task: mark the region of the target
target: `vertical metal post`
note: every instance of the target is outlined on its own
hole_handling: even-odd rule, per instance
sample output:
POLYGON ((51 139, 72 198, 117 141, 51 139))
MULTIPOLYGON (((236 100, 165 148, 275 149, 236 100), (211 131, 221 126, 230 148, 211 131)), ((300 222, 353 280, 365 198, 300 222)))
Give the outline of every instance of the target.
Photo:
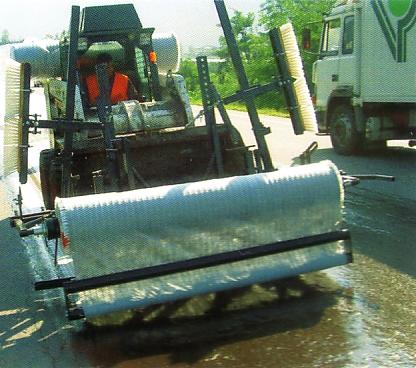
MULTIPOLYGON (((225 107, 222 99, 214 84, 211 84, 211 95, 215 102, 217 108, 221 116, 225 126, 226 126, 230 133, 231 141, 238 143, 240 139, 238 134, 233 126, 230 118, 225 107)), ((248 174, 254 174, 258 172, 262 169, 262 162, 258 163, 258 167, 255 167, 253 160, 253 152, 247 150, 245 154, 245 158, 247 171, 248 174)))
POLYGON ((304 129, 301 118, 298 104, 294 90, 293 82, 291 76, 289 72, 289 68, 287 64, 284 47, 278 30, 275 28, 269 32, 269 35, 279 75, 282 83, 282 87, 285 99, 290 115, 295 135, 299 135, 304 133, 304 129))
POLYGON ((95 69, 99 88, 99 95, 96 102, 97 107, 97 111, 100 122, 104 124, 104 133, 105 143, 107 147, 115 137, 115 132, 113 123, 110 119, 112 111, 112 106, 110 94, 111 87, 107 72, 107 68, 106 64, 97 64, 95 69))
POLYGON ((124 169, 126 173, 129 187, 130 191, 136 189, 136 182, 134 172, 133 161, 131 144, 129 139, 127 138, 123 138, 122 142, 123 148, 123 159, 124 169))
MULTIPOLYGON (((246 74, 235 37, 233 33, 231 23, 223 0, 214 0, 215 4, 220 20, 234 68, 239 82, 240 88, 242 91, 250 89, 249 82, 246 74)), ((266 171, 270 171, 274 170, 270 154, 264 136, 270 132, 261 124, 255 104, 255 98, 249 95, 245 100, 246 107, 252 124, 253 131, 264 166, 266 171)))
POLYGON ((29 118, 30 96, 31 91, 30 90, 31 68, 30 63, 24 63, 21 67, 22 76, 21 83, 21 95, 20 102, 21 100, 20 111, 21 121, 19 122, 22 126, 21 146, 19 150, 20 154, 19 162, 19 181, 22 185, 27 183, 28 167, 28 159, 29 137, 29 126, 28 122, 29 118))
MULTIPOLYGON (((76 68, 78 44, 78 37, 80 17, 80 6, 72 6, 71 12, 70 31, 70 40, 68 54, 67 79, 66 101, 65 118, 68 122, 73 121, 74 117, 75 105, 76 75, 76 68)), ((64 136, 64 140, 62 180, 62 189, 61 194, 63 197, 67 197, 71 195, 71 168, 73 145, 73 130, 65 130, 64 136)))
POLYGON ((216 124, 215 114, 214 110, 215 102, 212 97, 211 88, 211 83, 209 75, 208 64, 206 56, 197 57, 197 64, 199 80, 200 85, 203 104, 205 119, 208 131, 208 133, 211 138, 211 143, 213 148, 217 172, 219 176, 223 176, 224 174, 223 157, 222 159, 221 147, 217 129, 216 124))
POLYGON ((115 131, 112 113, 112 107, 110 95, 110 87, 106 64, 98 64, 96 67, 96 72, 99 88, 99 95, 97 99, 97 108, 99 119, 104 125, 104 138, 107 162, 108 164, 108 172, 112 189, 116 189, 118 186, 118 181, 119 175, 117 155, 117 150, 114 146, 115 135, 115 131))

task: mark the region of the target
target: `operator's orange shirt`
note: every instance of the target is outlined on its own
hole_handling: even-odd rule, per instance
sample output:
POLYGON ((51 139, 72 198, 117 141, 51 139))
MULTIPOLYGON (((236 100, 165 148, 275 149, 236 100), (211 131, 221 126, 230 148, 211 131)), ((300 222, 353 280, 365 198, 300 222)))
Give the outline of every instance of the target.
MULTIPOLYGON (((128 100, 128 89, 129 79, 126 75, 116 72, 114 76, 114 80, 113 85, 111 91, 111 104, 117 104, 118 102, 128 100)), ((86 77, 86 82, 88 94, 88 98, 89 104, 95 106, 97 98, 99 95, 99 87, 97 77, 95 74, 93 74, 86 77)))

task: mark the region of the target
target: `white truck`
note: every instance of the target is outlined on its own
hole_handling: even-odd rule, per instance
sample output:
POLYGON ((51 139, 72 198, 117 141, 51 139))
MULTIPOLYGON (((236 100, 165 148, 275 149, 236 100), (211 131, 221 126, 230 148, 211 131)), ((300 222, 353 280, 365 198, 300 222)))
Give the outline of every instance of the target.
MULTIPOLYGON (((416 144, 416 0, 345 0, 337 2, 331 12, 324 16, 323 28, 320 45, 319 60, 314 63, 313 68, 314 100, 320 132, 330 134, 333 147, 338 154, 351 154, 371 146, 385 146, 388 139, 409 139, 410 146, 416 144)), ((304 45, 309 45, 308 32, 304 32, 304 45)))

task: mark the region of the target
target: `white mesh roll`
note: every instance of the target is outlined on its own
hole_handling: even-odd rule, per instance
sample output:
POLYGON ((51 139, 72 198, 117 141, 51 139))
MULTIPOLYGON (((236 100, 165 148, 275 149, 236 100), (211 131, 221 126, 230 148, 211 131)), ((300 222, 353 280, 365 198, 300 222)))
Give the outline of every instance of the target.
MULTIPOLYGON (((56 200, 56 211, 62 231, 72 255, 77 278, 84 278, 187 259, 326 232, 337 229, 341 220, 340 211, 343 199, 343 193, 340 176, 335 166, 328 161, 319 164, 285 169, 276 172, 140 190, 121 193, 112 193, 56 200)), ((148 280, 86 292, 80 294, 84 309, 90 316, 127 308, 140 307, 202 293, 216 291, 298 274, 347 262, 344 249, 338 244, 331 244, 320 250, 293 251, 289 254, 273 256, 148 280)))

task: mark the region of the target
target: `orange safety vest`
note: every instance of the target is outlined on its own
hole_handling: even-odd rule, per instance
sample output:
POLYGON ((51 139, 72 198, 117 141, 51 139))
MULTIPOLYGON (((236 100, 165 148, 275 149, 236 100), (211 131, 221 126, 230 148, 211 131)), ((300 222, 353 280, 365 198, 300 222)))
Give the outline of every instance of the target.
MULTIPOLYGON (((126 75, 115 72, 114 80, 111 92, 111 104, 117 104, 118 102, 128 100, 128 87, 129 79, 126 75)), ((95 74, 87 76, 86 82, 88 93, 88 100, 90 105, 96 105, 96 101, 99 94, 99 89, 97 77, 95 74)))

